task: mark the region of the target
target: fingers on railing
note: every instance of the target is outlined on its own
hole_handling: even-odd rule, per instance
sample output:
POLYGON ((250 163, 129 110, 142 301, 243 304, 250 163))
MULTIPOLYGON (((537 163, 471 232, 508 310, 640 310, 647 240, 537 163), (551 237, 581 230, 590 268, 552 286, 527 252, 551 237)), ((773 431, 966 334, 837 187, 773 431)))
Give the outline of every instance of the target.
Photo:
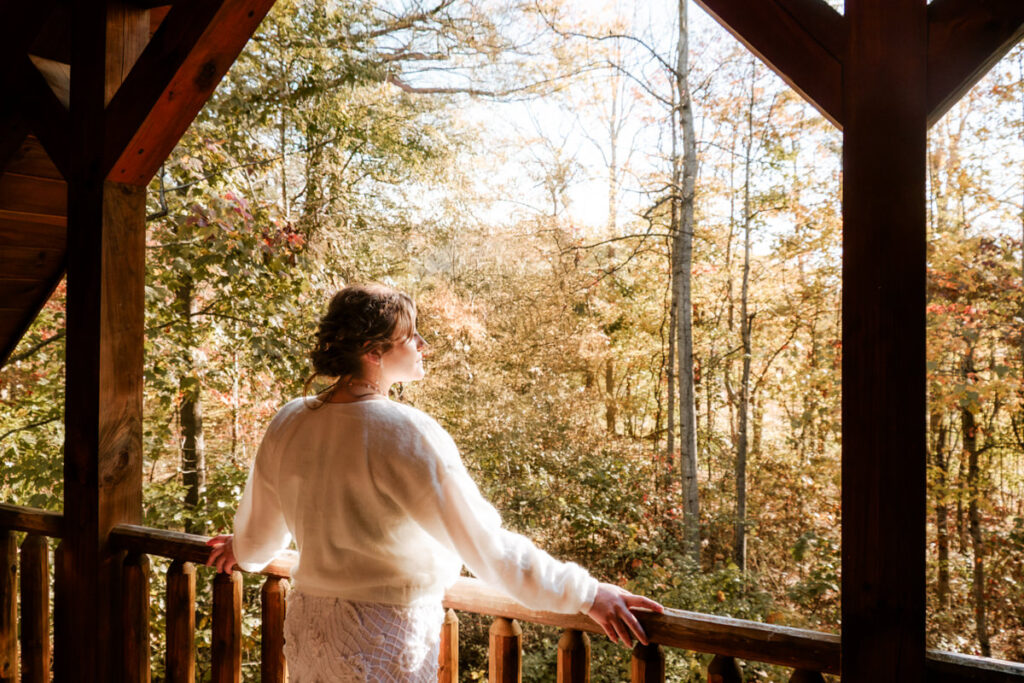
POLYGON ((212 654, 212 683, 241 683, 241 615, 243 584, 242 572, 236 571, 231 574, 217 573, 213 585, 212 654))
POLYGON ((17 547, 14 533, 10 531, 0 532, 0 556, 2 556, 2 576, 0 576, 0 682, 16 681, 18 677, 17 627, 17 600, 16 596, 17 576, 17 547))
POLYGON ((665 657, 662 647, 657 644, 644 645, 638 642, 633 649, 631 665, 631 683, 662 683, 665 679, 665 657))
POLYGON ((46 537, 38 534, 28 534, 21 545, 20 562, 21 581, 20 588, 22 618, 21 631, 21 674, 23 683, 42 683, 50 679, 50 652, 49 621, 50 615, 48 543, 46 537))
POLYGON ((491 625, 489 633, 489 683, 519 683, 521 679, 521 673, 522 659, 521 655, 522 641, 522 629, 516 620, 501 617, 497 617, 491 625))
POLYGON ((150 563, 146 554, 129 553, 124 560, 122 579, 123 585, 122 606, 123 652, 124 680, 133 683, 139 682, 146 683, 150 681, 149 603, 149 585, 150 563))
POLYGON ((588 683, 590 675, 591 648, 589 635, 576 629, 567 629, 562 634, 558 643, 557 654, 557 683, 588 683))
POLYGON ((261 683, 286 683, 287 669, 283 651, 284 639, 284 623, 286 607, 286 599, 289 585, 287 581, 278 577, 268 576, 261 589, 262 618, 261 635, 261 683))
POLYGON ((789 683, 825 683, 824 676, 819 672, 800 669, 796 669, 789 680, 789 683))
POLYGON ((454 610, 449 608, 446 612, 442 626, 440 642, 438 676, 439 683, 459 683, 459 664, 458 660, 459 648, 459 640, 458 631, 459 623, 458 618, 454 610))

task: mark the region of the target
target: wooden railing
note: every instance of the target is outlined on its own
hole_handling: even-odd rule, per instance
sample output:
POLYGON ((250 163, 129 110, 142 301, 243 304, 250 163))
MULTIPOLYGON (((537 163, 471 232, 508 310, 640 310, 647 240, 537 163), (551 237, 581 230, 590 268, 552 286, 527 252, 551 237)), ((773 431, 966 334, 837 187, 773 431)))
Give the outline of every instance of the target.
MULTIPOLYGON (((670 609, 664 614, 642 613, 638 617, 653 644, 635 646, 632 655, 632 682, 662 682, 665 677, 664 646, 714 654, 708 669, 708 680, 714 683, 741 682, 737 658, 791 667, 790 682, 824 681, 823 675, 840 672, 840 637, 812 631, 670 609)), ((204 537, 123 524, 110 533, 111 547, 124 552, 122 604, 123 640, 119 648, 126 681, 150 681, 149 597, 150 554, 172 560, 166 575, 166 651, 164 655, 167 683, 195 681, 195 631, 196 565, 204 563, 209 553, 204 537)), ((4 571, 0 581, 0 682, 20 680, 34 683, 48 681, 51 669, 48 537, 61 538, 63 524, 59 514, 0 504, 0 546, 4 571), (21 575, 19 611, 15 589, 19 570, 21 575), (18 550, 14 532, 27 533, 18 550), (20 658, 17 616, 21 612, 20 658)), ((557 646, 557 680, 561 683, 589 681, 590 655, 589 633, 602 633, 585 615, 566 615, 527 609, 477 580, 461 578, 443 600, 448 611, 442 629, 439 681, 458 682, 458 611, 492 616, 489 652, 490 681, 506 683, 521 680, 522 632, 518 622, 544 623, 564 630, 557 646)), ((241 681, 242 571, 217 575, 213 581, 211 665, 213 683, 241 681)), ((292 559, 286 556, 269 565, 262 573, 261 681, 284 682, 288 676, 282 650, 285 602, 292 559)), ((1024 681, 1024 665, 930 650, 927 661, 928 681, 1024 681)), ((73 635, 62 631, 60 611, 65 603, 59 573, 54 588, 56 657, 53 663, 56 680, 69 680, 60 657, 60 642, 73 635)))

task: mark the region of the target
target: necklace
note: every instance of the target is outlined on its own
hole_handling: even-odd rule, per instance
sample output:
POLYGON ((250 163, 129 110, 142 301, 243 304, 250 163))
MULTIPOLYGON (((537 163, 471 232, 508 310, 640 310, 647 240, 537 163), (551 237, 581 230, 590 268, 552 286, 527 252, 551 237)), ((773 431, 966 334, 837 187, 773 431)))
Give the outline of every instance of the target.
POLYGON ((364 387, 370 390, 369 392, 358 394, 351 392, 357 398, 362 398, 366 396, 370 396, 376 394, 383 395, 378 385, 367 380, 351 380, 344 385, 351 390, 354 387, 364 387))

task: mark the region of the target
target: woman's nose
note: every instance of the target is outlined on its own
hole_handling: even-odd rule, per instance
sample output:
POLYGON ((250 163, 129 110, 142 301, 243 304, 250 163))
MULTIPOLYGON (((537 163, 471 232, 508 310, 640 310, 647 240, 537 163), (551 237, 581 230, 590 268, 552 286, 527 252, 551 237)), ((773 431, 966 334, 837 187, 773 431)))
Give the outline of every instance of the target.
POLYGON ((427 344, 422 336, 417 332, 415 336, 416 344, 416 349, 421 350, 425 348, 427 344))

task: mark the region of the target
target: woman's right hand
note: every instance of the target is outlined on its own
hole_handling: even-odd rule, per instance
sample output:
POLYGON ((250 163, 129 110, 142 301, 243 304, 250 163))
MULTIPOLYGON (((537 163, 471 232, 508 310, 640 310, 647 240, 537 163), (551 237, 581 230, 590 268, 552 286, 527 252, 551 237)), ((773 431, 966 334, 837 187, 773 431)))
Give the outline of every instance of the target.
POLYGON ((213 547, 206 563, 207 566, 212 566, 216 567, 217 571, 226 573, 230 575, 237 562, 233 550, 233 535, 218 535, 208 540, 206 544, 213 547))
POLYGON ((587 615, 601 627, 613 643, 620 640, 626 647, 632 647, 634 634, 639 642, 647 646, 648 640, 639 622, 631 610, 638 607, 647 609, 660 614, 665 610, 662 605, 645 597, 633 594, 621 587, 606 583, 600 583, 593 604, 587 615))

